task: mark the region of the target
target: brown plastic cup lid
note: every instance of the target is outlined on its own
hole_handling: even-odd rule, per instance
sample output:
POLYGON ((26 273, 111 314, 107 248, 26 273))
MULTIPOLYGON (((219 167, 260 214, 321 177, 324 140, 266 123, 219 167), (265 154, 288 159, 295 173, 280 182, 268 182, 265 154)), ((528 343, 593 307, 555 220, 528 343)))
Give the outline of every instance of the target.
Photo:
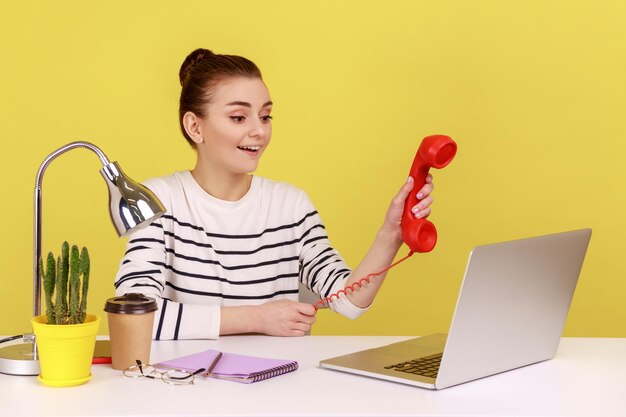
POLYGON ((150 297, 137 293, 130 293, 122 296, 110 298, 106 302, 104 309, 106 312, 118 314, 142 314, 156 311, 158 308, 156 300, 150 297))

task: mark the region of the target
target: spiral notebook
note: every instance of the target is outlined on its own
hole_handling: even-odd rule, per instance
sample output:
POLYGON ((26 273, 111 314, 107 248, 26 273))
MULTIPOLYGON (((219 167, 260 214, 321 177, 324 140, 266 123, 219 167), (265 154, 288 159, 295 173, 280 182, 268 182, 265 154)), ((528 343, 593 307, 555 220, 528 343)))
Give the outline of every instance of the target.
MULTIPOLYGON (((244 383, 251 383, 263 380, 294 371, 298 369, 298 365, 297 361, 276 359, 222 352, 222 355, 208 376, 213 378, 229 380, 244 383)), ((216 357, 220 352, 216 350, 210 349, 201 352, 161 362, 156 365, 160 367, 185 370, 190 372, 194 372, 201 368, 207 369, 214 361, 216 357)))

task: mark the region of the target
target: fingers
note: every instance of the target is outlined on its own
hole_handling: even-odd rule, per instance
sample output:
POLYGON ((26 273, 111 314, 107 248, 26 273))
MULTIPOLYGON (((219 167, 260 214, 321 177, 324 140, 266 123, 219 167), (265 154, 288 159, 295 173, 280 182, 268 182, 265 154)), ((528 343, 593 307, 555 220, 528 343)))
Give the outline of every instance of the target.
POLYGON ((414 214, 415 218, 419 219, 420 218, 426 218, 431 212, 431 208, 429 207, 422 210, 416 211, 414 211, 414 214))
MULTIPOLYGON (((414 180, 410 175, 405 183, 393 198, 385 219, 385 225, 392 225, 393 228, 400 224, 405 202, 410 193, 413 192, 414 185, 414 180)), ((417 199, 419 200, 417 204, 411 208, 416 219, 423 218, 428 216, 431 211, 429 207, 433 201, 431 195, 430 195, 434 188, 433 179, 432 175, 428 174, 425 183, 416 194, 417 199)))
MULTIPOLYGON (((313 305, 304 303, 297 303, 297 314, 293 317, 294 322, 298 325, 302 325, 305 330, 309 330, 312 325, 316 322, 316 311, 313 305)), ((296 328, 300 329, 302 327, 298 326, 296 328)))
POLYGON ((413 215, 417 218, 422 218, 426 217, 430 214, 431 210, 430 205, 432 204, 433 200, 432 196, 428 195, 427 197, 422 200, 412 208, 413 215))
POLYGON ((313 305, 304 303, 295 303, 297 313, 293 319, 292 327, 291 331, 293 336, 302 336, 309 332, 316 320, 316 311, 313 305))
POLYGON ((434 188, 433 180, 432 175, 428 174, 426 178, 426 181, 422 188, 417 192, 416 196, 419 201, 416 205, 412 207, 412 211, 416 219, 417 218, 424 218, 428 216, 431 212, 430 205, 434 202, 431 194, 434 188))
POLYGON ((413 177, 409 176, 404 184, 399 191, 392 200, 392 205, 403 206, 406 199, 409 194, 414 186, 414 182, 413 177))
POLYGON ((313 323, 309 323, 302 321, 289 322, 288 327, 282 335, 287 336, 302 336, 310 332, 312 328, 313 323))
POLYGON ((417 192, 417 196, 418 200, 422 200, 425 197, 431 194, 434 188, 434 185, 432 181, 432 175, 429 174, 426 178, 426 181, 422 188, 417 192))
POLYGON ((292 329, 293 334, 297 336, 303 335, 311 330, 312 326, 308 324, 302 323, 296 323, 292 329))
POLYGON ((307 331, 297 330, 293 330, 286 336, 297 337, 301 337, 306 335, 307 331))
POLYGON ((316 312, 316 310, 314 306, 310 304, 298 302, 297 304, 296 302, 296 311, 301 314, 307 316, 315 316, 316 312))
POLYGON ((258 306, 260 313, 258 315, 260 332, 270 335, 277 336, 301 336, 310 331, 311 327, 316 322, 316 311, 313 305, 285 299, 282 299, 262 304, 258 306))

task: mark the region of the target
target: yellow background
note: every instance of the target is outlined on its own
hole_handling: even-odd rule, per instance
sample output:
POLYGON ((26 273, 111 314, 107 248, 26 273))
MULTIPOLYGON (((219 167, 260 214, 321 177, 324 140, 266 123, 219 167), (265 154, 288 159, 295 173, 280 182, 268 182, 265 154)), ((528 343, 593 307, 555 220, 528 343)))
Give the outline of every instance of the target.
MULTIPOLYGON (((626 336, 626 166, 623 153, 626 148, 626 4, 622 1, 266 1, 78 1, 9 2, 0 13, 0 105, 2 200, 2 244, 0 268, 0 335, 28 331, 32 307, 32 212, 34 181, 38 166, 49 153, 72 140, 88 140, 101 147, 111 160, 117 160, 131 177, 141 180, 193 167, 194 155, 177 129, 178 69, 185 56, 197 47, 246 56, 260 65, 275 104, 274 139, 257 173, 296 184, 307 191, 321 212, 333 243, 354 267, 374 237, 390 199, 402 184, 421 138, 432 133, 448 134, 458 141, 459 153, 451 165, 435 174, 436 188, 432 219, 441 238, 434 252, 415 256, 392 271, 372 310, 355 322, 326 312, 320 313, 314 334, 371 334, 418 335, 448 329, 469 251, 476 245, 585 227, 595 230, 564 333, 569 336, 626 336)), ((103 302, 113 294, 113 279, 126 242, 117 238, 107 216, 107 193, 95 154, 77 149, 52 162, 44 179, 43 247, 57 252, 63 240, 90 247, 93 262, 89 312, 103 315, 103 302)))

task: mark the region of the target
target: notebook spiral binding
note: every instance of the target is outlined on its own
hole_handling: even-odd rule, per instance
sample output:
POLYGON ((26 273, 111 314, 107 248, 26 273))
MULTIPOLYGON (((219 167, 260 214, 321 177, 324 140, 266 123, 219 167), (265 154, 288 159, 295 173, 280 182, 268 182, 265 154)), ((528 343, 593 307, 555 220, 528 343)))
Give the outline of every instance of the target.
POLYGON ((292 363, 288 364, 269 369, 263 372, 255 373, 251 375, 252 382, 257 382, 290 372, 294 371, 298 369, 298 365, 297 361, 292 363))

